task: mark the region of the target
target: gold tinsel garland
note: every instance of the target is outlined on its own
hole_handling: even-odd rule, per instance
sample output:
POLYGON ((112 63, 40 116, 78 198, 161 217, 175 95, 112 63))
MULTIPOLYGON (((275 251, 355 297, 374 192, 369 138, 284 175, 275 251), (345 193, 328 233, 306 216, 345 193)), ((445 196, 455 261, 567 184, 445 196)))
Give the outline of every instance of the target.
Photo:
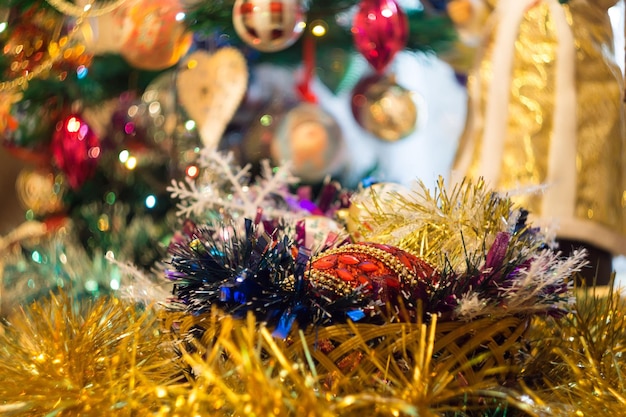
POLYGON ((496 341, 504 328, 519 329, 514 323, 474 322, 456 324, 453 330, 436 321, 412 325, 393 323, 383 326, 348 324, 320 328, 318 332, 294 331, 287 340, 276 340, 267 328, 250 317, 242 320, 216 312, 194 319, 146 310, 140 313, 137 306, 113 298, 92 302, 74 300, 62 295, 38 301, 5 321, 0 332, 0 380, 12 382, 0 384, 0 411, 7 416, 62 416, 131 415, 186 416, 206 415, 225 416, 355 416, 359 415, 402 416, 487 415, 488 410, 508 410, 508 415, 552 416, 626 415, 626 388, 621 378, 625 369, 626 323, 623 312, 624 302, 617 293, 598 297, 588 291, 577 293, 578 305, 567 318, 535 320, 523 335, 509 333, 508 344, 496 341), (172 325, 180 331, 194 329, 205 337, 201 351, 175 337, 168 337, 164 329, 172 325), (481 367, 494 358, 500 348, 516 359, 481 367), (490 347, 475 355, 467 355, 481 345, 490 347), (325 341, 345 341, 329 349, 325 341), (179 346, 174 355, 172 342, 179 346))
POLYGON ((37 301, 5 319, 0 334, 0 408, 0 414, 4 416, 109 416, 133 414, 137 416, 150 415, 158 399, 156 385, 171 384, 179 377, 179 369, 174 361, 175 353, 164 344, 166 340, 151 309, 140 312, 137 307, 114 298, 102 298, 95 302, 81 301, 62 295, 51 295, 49 299, 37 301))
POLYGON ((620 292, 611 286, 605 292, 595 288, 581 288, 576 295, 576 306, 567 316, 560 320, 549 318, 535 320, 528 337, 531 342, 530 357, 520 375, 551 407, 553 415, 596 416, 605 415, 626 416, 626 382, 623 377, 626 370, 626 302, 620 292))
POLYGON ((491 190, 482 179, 475 181, 465 180, 451 187, 445 185, 444 180, 440 177, 434 191, 429 190, 422 182, 418 182, 416 187, 405 193, 392 191, 389 196, 380 195, 375 192, 358 194, 353 197, 353 204, 360 204, 364 211, 352 219, 363 240, 389 244, 411 252, 430 263, 439 266, 448 263, 455 269, 467 263, 468 256, 482 251, 492 243, 497 232, 506 229, 508 222, 516 220, 510 218, 514 206, 510 199, 491 190), (384 199, 393 200, 393 203, 383 203, 384 199), (363 217, 368 218, 365 223, 363 217))

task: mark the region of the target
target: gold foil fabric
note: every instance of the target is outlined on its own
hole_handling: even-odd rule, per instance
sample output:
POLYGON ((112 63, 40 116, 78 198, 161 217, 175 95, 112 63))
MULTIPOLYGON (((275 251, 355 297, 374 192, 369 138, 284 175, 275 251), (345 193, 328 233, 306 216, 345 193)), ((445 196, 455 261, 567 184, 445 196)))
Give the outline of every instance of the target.
MULTIPOLYGON (((621 243, 626 235, 624 201, 625 182, 623 81, 613 50, 613 37, 607 8, 614 5, 616 1, 572 0, 562 6, 569 26, 574 38, 575 65, 576 113, 572 115, 572 123, 576 123, 576 137, 567 138, 566 143, 576 148, 576 194, 574 198, 574 224, 578 221, 597 223, 607 233, 620 235, 600 241, 597 236, 589 238, 596 244, 615 253, 624 252, 626 245, 621 243)), ((494 187, 500 190, 513 190, 546 184, 550 149, 554 127, 553 121, 556 99, 558 37, 554 17, 548 1, 542 0, 525 10, 514 44, 515 48, 509 90, 507 128, 501 159, 487 162, 499 165, 499 177, 494 187)), ((495 38, 499 22, 495 20, 486 36, 482 51, 468 81, 470 100, 467 124, 456 158, 454 170, 470 177, 479 176, 483 162, 480 159, 484 133, 486 124, 499 122, 485 119, 488 91, 492 83, 500 82, 493 75, 493 61, 495 38), (471 153, 470 166, 462 167, 460 161, 471 153)), ((543 215, 542 193, 528 193, 515 197, 515 202, 539 216, 543 215)), ((565 231, 566 235, 585 241, 584 234, 595 229, 585 227, 575 231, 565 231)))

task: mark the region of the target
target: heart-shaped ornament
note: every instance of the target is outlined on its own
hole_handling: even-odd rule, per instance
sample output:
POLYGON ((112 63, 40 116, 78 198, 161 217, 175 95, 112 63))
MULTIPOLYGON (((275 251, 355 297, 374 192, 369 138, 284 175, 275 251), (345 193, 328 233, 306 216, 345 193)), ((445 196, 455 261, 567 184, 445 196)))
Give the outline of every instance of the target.
POLYGON ((177 91, 180 103, 185 111, 195 122, 204 146, 210 149, 216 149, 227 126, 237 110, 246 92, 248 84, 248 70, 245 58, 237 49, 229 47, 223 47, 212 53, 200 50, 192 53, 188 56, 183 64, 177 77, 177 91))

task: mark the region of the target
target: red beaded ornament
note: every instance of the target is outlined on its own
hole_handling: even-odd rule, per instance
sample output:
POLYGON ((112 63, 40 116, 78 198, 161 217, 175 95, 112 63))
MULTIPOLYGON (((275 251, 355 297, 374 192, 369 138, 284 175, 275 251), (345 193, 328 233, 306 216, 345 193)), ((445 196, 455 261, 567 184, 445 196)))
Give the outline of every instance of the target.
POLYGON ((343 246, 323 252, 311 261, 311 267, 308 275, 311 285, 332 299, 349 295, 359 288, 363 295, 384 303, 397 301, 399 296, 408 301, 424 299, 426 293, 427 283, 436 283, 438 279, 438 274, 434 268, 423 260, 412 254, 401 249, 386 245, 374 243, 363 242, 343 246))

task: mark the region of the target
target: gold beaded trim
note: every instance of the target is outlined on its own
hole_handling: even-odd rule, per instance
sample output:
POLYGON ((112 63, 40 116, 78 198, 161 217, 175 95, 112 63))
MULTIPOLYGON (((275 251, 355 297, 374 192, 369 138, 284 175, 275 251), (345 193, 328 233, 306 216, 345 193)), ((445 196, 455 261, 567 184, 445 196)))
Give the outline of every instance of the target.
POLYGON ((309 278, 311 282, 314 282, 316 287, 319 287, 324 290, 330 290, 336 293, 346 296, 350 295, 354 290, 351 286, 332 275, 312 268, 309 272, 309 278))

